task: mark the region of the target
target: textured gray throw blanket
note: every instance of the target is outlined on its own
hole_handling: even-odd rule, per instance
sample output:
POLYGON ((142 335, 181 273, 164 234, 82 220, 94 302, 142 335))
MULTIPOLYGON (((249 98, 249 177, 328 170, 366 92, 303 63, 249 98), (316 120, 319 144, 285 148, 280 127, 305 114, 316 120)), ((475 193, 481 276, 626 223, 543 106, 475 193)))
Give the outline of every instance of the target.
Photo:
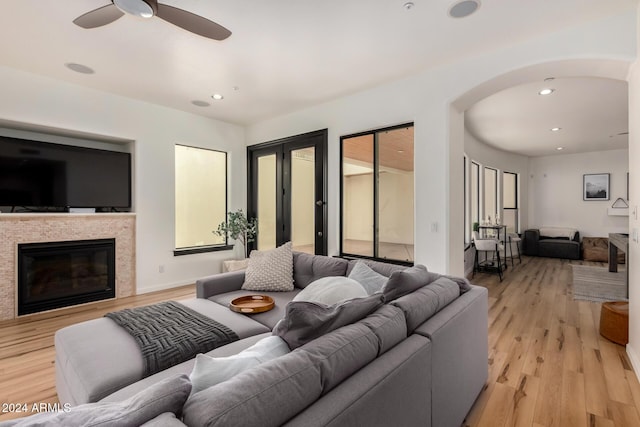
POLYGON ((108 313, 104 316, 113 320, 127 331, 137 342, 141 349, 144 361, 145 376, 148 376, 195 357, 199 353, 204 353, 221 346, 239 339, 236 333, 229 328, 185 306, 173 301, 169 301, 147 306, 108 313))

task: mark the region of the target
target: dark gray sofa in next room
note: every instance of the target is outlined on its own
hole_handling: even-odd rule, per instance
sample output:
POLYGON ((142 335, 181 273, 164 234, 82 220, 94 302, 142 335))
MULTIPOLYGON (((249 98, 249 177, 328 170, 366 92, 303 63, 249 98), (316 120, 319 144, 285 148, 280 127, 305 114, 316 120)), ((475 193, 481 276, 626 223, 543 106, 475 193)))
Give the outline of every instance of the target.
MULTIPOLYGON (((486 288, 470 285, 465 280, 428 273, 429 279, 407 294, 390 298, 381 295, 381 305, 366 317, 322 335, 284 355, 249 369, 225 381, 190 395, 180 410, 167 409, 155 417, 171 418, 171 424, 151 425, 225 426, 385 426, 459 427, 488 379, 488 301, 486 288)), ((76 405, 87 402, 130 402, 179 374, 187 382, 195 360, 187 361, 142 379, 140 355, 128 335, 107 318, 101 318, 62 329, 56 335, 56 368, 58 393, 62 402, 76 405)), ((295 288, 293 292, 260 292, 276 298, 276 307, 271 311, 250 316, 232 312, 228 308, 229 300, 251 292, 240 290, 244 280, 244 271, 214 275, 197 281, 197 299, 186 301, 189 307, 225 324, 238 333, 239 340, 206 353, 215 357, 234 355, 267 336, 285 314, 287 302, 314 280, 328 276, 346 276, 353 268, 356 261, 294 253, 293 273, 295 288)), ((406 267, 366 261, 373 270, 386 276, 405 277, 396 273, 406 267)))
POLYGON ((567 259, 576 260, 580 259, 581 255, 580 233, 576 230, 565 228, 559 228, 549 227, 545 228, 541 227, 540 229, 529 229, 524 232, 523 241, 523 254, 530 256, 535 256, 567 259))

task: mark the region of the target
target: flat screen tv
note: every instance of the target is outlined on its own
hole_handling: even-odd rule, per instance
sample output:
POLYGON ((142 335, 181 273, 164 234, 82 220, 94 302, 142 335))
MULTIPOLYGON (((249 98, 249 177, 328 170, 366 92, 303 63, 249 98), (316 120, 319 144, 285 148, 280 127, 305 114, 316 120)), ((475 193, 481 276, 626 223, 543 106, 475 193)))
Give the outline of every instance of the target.
POLYGON ((80 147, 0 136, 0 206, 40 208, 67 208, 71 207, 105 209, 129 208, 131 204, 131 158, 130 153, 80 147))

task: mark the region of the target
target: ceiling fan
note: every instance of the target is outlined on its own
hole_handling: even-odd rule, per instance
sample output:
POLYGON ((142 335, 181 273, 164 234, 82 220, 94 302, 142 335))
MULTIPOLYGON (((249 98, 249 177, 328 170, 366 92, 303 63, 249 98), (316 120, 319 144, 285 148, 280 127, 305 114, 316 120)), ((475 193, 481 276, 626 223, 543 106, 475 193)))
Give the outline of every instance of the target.
POLYGON ((87 29, 99 27, 110 23, 122 17, 125 13, 144 18, 149 18, 156 16, 179 27, 204 37, 216 40, 223 40, 231 35, 231 31, 224 27, 203 17, 181 9, 158 3, 157 0, 111 0, 111 4, 95 9, 80 16, 73 21, 76 25, 87 29))

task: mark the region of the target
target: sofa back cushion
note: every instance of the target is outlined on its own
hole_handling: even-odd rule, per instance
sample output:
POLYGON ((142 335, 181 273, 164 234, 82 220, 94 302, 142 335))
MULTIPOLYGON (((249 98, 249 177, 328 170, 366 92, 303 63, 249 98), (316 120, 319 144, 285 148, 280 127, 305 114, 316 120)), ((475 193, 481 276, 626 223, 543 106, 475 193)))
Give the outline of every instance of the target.
POLYGON ((273 329, 273 334, 279 336, 286 341, 291 351, 317 338, 343 326, 353 323, 365 317, 382 305, 383 301, 383 294, 375 294, 364 298, 356 298, 338 303, 330 306, 324 304, 305 301, 292 301, 286 306, 285 317, 278 322, 273 329))
POLYGON ((311 283, 318 279, 329 276, 345 276, 348 262, 344 259, 298 252, 293 252, 293 277, 295 286, 299 288, 304 288, 311 283))
POLYGON ((207 427, 216 426, 228 426, 259 427, 280 426, 318 399, 322 392, 322 384, 320 368, 309 352, 295 351, 260 365, 223 382, 192 395, 183 407, 183 420, 186 425, 207 427))
POLYGON ((384 276, 389 277, 395 272, 404 270, 410 267, 400 265, 382 262, 372 260, 362 259, 355 260, 349 260, 346 275, 350 275, 357 263, 363 263, 370 267, 374 271, 384 276))
POLYGON ((420 325, 454 300, 460 296, 460 285, 449 278, 441 277, 436 280, 412 293, 399 298, 392 302, 391 304, 403 310, 406 321, 407 332, 410 334, 420 325))
POLYGON ((400 297, 408 294, 430 283, 439 277, 439 274, 428 272, 425 266, 421 265, 416 265, 414 266, 400 271, 396 271, 392 273, 387 282, 383 287, 382 290, 386 302, 392 301, 400 297))
POLYGON ((385 304, 376 311, 358 322, 368 327, 378 337, 378 357, 403 340, 408 336, 407 331, 405 317, 403 311, 399 308, 393 305, 385 304))
POLYGON ((377 337, 372 330, 360 322, 348 325, 320 337, 299 348, 298 352, 306 352, 320 369, 322 388, 322 394, 326 394, 345 379, 372 361, 377 357, 379 345, 377 337))
POLYGON ((559 238, 569 240, 574 240, 575 236, 578 231, 574 228, 562 227, 540 227, 539 231, 541 238, 559 238))

